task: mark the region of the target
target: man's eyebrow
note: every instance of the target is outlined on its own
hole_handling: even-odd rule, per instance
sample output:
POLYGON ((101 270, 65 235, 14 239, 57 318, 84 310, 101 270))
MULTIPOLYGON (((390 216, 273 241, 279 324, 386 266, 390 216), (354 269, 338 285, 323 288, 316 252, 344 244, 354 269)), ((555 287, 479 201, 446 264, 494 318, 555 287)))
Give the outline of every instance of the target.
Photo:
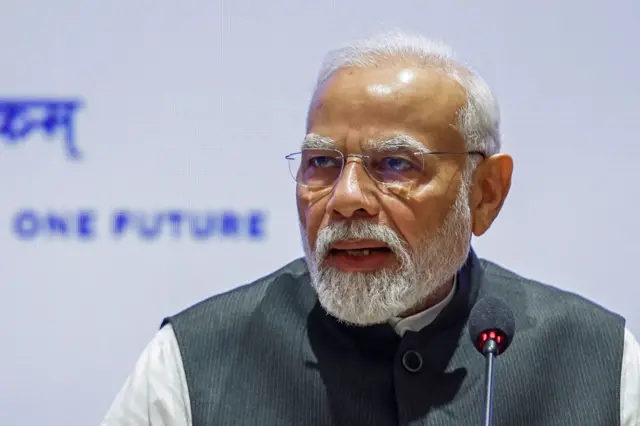
POLYGON ((388 138, 374 139, 367 142, 365 148, 367 149, 386 150, 390 151, 410 149, 415 152, 428 153, 434 152, 427 148, 420 142, 416 139, 408 135, 403 134, 399 134, 388 138))
POLYGON ((308 149, 337 149, 338 147, 336 142, 332 139, 328 137, 322 136, 312 133, 305 136, 301 145, 301 150, 308 149))
MULTIPOLYGON (((368 140, 365 144, 364 149, 371 149, 387 151, 410 150, 415 152, 428 153, 432 152, 416 139, 406 134, 398 134, 391 137, 368 140)), ((339 149, 337 144, 333 139, 328 137, 311 133, 306 135, 301 145, 301 150, 308 149, 328 149, 335 150, 339 149)))

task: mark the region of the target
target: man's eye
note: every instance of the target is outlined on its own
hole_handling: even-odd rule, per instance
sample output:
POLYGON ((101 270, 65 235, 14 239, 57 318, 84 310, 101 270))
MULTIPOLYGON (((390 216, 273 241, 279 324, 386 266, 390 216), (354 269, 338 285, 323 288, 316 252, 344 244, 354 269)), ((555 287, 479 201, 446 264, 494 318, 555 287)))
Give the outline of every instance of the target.
POLYGON ((313 167, 319 168, 340 167, 340 161, 334 158, 326 156, 320 156, 309 159, 309 165, 313 167))
POLYGON ((397 172, 403 172, 412 170, 413 166, 412 162, 404 158, 400 157, 386 157, 381 159, 378 165, 380 168, 397 172))

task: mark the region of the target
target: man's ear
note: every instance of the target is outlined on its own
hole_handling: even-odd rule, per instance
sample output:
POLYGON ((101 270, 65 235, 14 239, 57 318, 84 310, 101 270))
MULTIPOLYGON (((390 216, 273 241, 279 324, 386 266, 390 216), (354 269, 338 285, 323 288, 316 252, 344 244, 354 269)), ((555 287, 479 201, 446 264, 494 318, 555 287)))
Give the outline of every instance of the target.
POLYGON ((513 158, 506 154, 497 154, 487 158, 478 165, 473 177, 471 200, 472 222, 472 231, 477 236, 484 234, 489 228, 499 213, 510 190, 513 167, 513 158))

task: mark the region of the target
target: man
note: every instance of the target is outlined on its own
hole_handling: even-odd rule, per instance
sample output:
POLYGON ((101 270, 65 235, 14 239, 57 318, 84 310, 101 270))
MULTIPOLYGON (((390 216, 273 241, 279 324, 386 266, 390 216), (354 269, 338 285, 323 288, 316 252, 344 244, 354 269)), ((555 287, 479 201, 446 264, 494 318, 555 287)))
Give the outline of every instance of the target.
POLYGON ((578 425, 583 426, 640 425, 640 348, 620 317, 577 296, 520 277, 492 263, 478 259, 470 247, 471 235, 484 235, 498 214, 510 189, 513 161, 500 151, 498 106, 485 82, 464 64, 455 61, 448 48, 419 37, 388 34, 353 43, 328 55, 308 112, 307 133, 300 152, 287 156, 297 187, 297 200, 305 257, 256 282, 202 302, 167 320, 145 351, 105 419, 103 426, 304 425, 465 425, 481 423, 484 362, 466 334, 469 311, 484 296, 501 296, 515 313, 517 334, 508 351, 501 355, 496 377, 495 422, 502 425, 578 425))

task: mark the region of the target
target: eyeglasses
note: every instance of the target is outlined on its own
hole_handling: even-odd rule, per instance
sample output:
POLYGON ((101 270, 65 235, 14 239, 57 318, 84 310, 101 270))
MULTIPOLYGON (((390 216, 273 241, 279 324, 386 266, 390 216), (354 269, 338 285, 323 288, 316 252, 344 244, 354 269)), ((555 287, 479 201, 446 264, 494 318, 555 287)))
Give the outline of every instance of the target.
POLYGON ((351 157, 360 159, 367 174, 375 181, 384 185, 406 185, 416 182, 424 175, 425 169, 424 157, 428 155, 479 155, 485 158, 485 154, 479 151, 461 152, 417 152, 410 150, 376 151, 368 151, 360 155, 352 154, 346 155, 337 150, 315 149, 306 149, 302 151, 290 154, 285 157, 288 161, 291 174, 295 181, 300 185, 312 188, 321 188, 333 186, 337 182, 341 175, 348 158, 351 157))

